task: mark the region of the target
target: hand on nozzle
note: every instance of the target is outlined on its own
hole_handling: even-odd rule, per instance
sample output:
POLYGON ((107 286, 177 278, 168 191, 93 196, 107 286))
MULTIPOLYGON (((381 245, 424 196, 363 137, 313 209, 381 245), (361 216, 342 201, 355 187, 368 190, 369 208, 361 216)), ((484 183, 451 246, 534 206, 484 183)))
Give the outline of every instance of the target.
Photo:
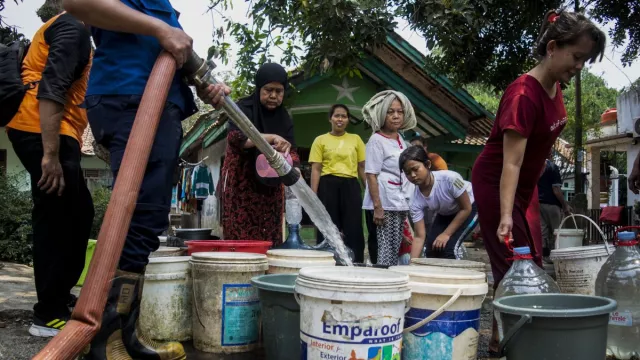
POLYGON ((229 95, 231 91, 229 87, 223 84, 216 84, 214 85, 210 85, 206 87, 202 88, 197 88, 197 93, 199 98, 204 102, 211 105, 216 109, 220 108, 224 102, 225 96, 229 95))

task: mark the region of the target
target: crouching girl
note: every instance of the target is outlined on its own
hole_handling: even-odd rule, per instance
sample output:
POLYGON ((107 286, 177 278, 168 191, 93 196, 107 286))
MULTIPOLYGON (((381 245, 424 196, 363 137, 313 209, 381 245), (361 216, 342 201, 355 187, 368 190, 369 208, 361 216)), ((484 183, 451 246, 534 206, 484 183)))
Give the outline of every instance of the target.
POLYGON ((399 159, 400 168, 404 171, 409 181, 416 185, 411 202, 410 210, 414 226, 415 238, 412 245, 411 258, 419 257, 426 243, 425 253, 426 257, 439 258, 460 259, 462 254, 461 246, 464 239, 471 234, 478 222, 477 217, 477 212, 472 191, 471 184, 463 179, 458 173, 446 170, 436 171, 430 171, 431 163, 425 150, 419 146, 412 146, 403 151, 399 159), (424 219, 424 212, 425 208, 434 211, 436 215, 428 234, 426 234, 424 219))

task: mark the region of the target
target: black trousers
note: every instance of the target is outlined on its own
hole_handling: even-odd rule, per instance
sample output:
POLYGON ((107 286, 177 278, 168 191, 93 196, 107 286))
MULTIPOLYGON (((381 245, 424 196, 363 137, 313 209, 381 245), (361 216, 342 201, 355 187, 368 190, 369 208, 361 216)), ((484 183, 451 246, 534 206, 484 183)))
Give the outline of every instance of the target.
POLYGON ((32 195, 34 204, 32 216, 34 273, 38 301, 34 307, 34 314, 44 321, 54 318, 66 317, 70 314, 67 307, 70 291, 77 282, 84 268, 86 249, 94 215, 93 201, 85 182, 80 164, 81 159, 80 144, 72 137, 60 135, 60 143, 59 156, 64 176, 65 188, 61 197, 56 194, 47 194, 38 188, 37 184, 42 175, 41 164, 44 151, 40 133, 31 133, 10 129, 8 136, 19 159, 30 175, 32 195))
MULTIPOLYGON (((159 237, 169 226, 169 218, 174 172, 178 164, 179 150, 183 135, 181 121, 183 112, 177 105, 167 102, 162 113, 141 186, 127 236, 119 263, 119 270, 138 273, 143 272, 151 253, 160 247, 159 237)), ((114 179, 116 181, 129 137, 141 100, 140 95, 118 95, 108 96, 94 95, 85 97, 85 104, 90 125, 96 141, 110 150, 110 164, 114 179)))
POLYGON ((473 231, 478 224, 477 205, 474 203, 470 214, 450 238, 443 250, 439 251, 433 250, 433 244, 435 240, 451 223, 457 214, 447 215, 449 216, 437 214, 434 219, 431 228, 428 232, 425 244, 425 257, 432 258, 462 259, 462 253, 461 247, 463 242, 473 231))
MULTIPOLYGON (((320 178, 318 189, 318 196, 330 215, 333 222, 344 235, 344 242, 354 253, 354 261, 361 264, 364 260, 364 237, 362 225, 362 213, 361 206, 362 202, 360 185, 357 178, 348 178, 329 175, 325 175, 320 178)), ((320 232, 318 232, 318 243, 322 242, 324 238, 320 232)))
POLYGON ((378 249, 377 230, 377 226, 373 220, 373 216, 374 210, 365 210, 365 216, 366 224, 368 232, 368 238, 367 243, 370 260, 372 264, 377 264, 378 258, 378 249))

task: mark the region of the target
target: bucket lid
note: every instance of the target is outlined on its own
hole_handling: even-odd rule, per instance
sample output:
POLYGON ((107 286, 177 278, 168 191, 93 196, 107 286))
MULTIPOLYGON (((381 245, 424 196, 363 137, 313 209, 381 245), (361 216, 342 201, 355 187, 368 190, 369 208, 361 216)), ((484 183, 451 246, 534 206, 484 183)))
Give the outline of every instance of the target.
POLYGON ((495 309, 502 313, 518 315, 528 315, 538 317, 563 318, 593 316, 604 315, 608 314, 616 309, 617 305, 616 301, 609 298, 585 295, 571 294, 527 294, 521 295, 507 296, 494 300, 493 304, 495 309))
POLYGON ((517 247, 513 248, 514 253, 518 255, 526 255, 531 254, 531 251, 529 247, 527 246, 523 247, 517 247))
POLYGON ((173 274, 182 273, 183 275, 190 271, 191 266, 190 263, 191 256, 170 256, 166 257, 151 257, 145 271, 145 277, 148 279, 154 275, 163 274, 173 274))
POLYGON ((192 254, 192 262, 201 262, 219 264, 262 264, 267 262, 267 257, 263 254, 236 252, 200 252, 192 254))
POLYGON ((611 254, 615 251, 615 247, 611 245, 608 246, 609 252, 608 254, 604 244, 600 245, 596 245, 577 247, 571 247, 559 249, 555 249, 551 251, 550 256, 551 260, 556 260, 575 259, 597 257, 607 256, 611 254))
POLYGON ((449 268, 472 269, 485 269, 486 267, 484 263, 474 261, 464 260, 445 259, 435 258, 415 258, 411 260, 411 264, 425 266, 447 267, 449 268))
POLYGON ((409 284, 409 276, 401 273, 384 269, 361 267, 334 267, 321 266, 302 268, 296 281, 295 291, 300 294, 324 299, 347 301, 374 302, 407 300, 411 295, 409 284))
POLYGON ((463 289, 462 294, 471 296, 476 295, 484 295, 488 292, 488 287, 485 273, 472 270, 453 268, 445 268, 429 266, 391 266, 389 270, 405 273, 409 275, 410 283, 413 292, 443 295, 452 295, 460 289, 463 289))
POLYGON ((149 264, 171 263, 174 263, 187 262, 191 260, 191 256, 169 256, 167 257, 155 257, 149 258, 149 264))
POLYGON ((273 249, 267 251, 267 257, 271 259, 272 258, 292 258, 304 260, 318 260, 333 259, 334 257, 331 252, 314 250, 287 249, 286 249, 273 249))
POLYGON ((294 293, 295 284, 298 274, 270 274, 268 275, 262 275, 251 278, 251 284, 259 289, 264 290, 277 292, 290 293, 294 293))
POLYGON ((161 246, 153 253, 167 253, 178 252, 182 252, 182 249, 178 247, 171 247, 161 246))
POLYGON ((583 229, 555 229, 553 233, 555 234, 553 235, 559 235, 557 234, 564 235, 583 236, 585 232, 583 229))

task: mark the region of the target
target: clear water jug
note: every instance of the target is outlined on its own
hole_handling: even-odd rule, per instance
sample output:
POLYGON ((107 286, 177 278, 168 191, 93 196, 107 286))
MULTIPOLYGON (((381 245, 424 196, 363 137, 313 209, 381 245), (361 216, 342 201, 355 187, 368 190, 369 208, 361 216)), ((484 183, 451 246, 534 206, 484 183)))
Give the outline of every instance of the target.
POLYGON ((302 218, 302 208, 297 198, 293 192, 287 187, 285 191, 285 216, 286 222, 290 225, 300 225, 302 218))
POLYGON ((607 345, 607 355, 617 359, 637 359, 640 355, 640 251, 638 250, 636 236, 634 232, 618 232, 617 237, 616 250, 607 260, 600 270, 596 282, 596 295, 610 298, 617 301, 618 309, 610 314, 607 345))
MULTIPOLYGON (((506 296, 526 294, 560 293, 560 289, 556 282, 542 269, 533 262, 531 253, 529 247, 513 247, 514 261, 497 288, 494 295, 494 299, 498 299, 506 296)), ((504 336, 499 313, 495 310, 495 315, 498 325, 498 329, 501 340, 504 336)))

